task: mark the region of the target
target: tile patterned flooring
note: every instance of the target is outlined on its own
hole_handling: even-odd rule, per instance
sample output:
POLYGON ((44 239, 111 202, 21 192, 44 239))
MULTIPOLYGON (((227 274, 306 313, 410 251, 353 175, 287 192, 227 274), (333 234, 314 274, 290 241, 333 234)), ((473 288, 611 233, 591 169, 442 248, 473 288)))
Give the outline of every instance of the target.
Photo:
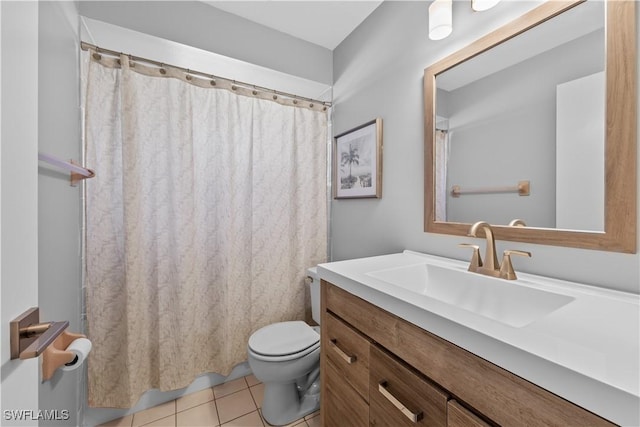
MULTIPOLYGON (((261 408, 264 386, 252 374, 223 384, 184 396, 177 399, 104 424, 98 427, 134 427, 145 426, 163 427, 167 426, 178 427, 215 426, 228 427, 270 427, 268 423, 262 419, 260 408, 261 408)), ((321 422, 318 411, 290 424, 291 427, 319 427, 321 422)))

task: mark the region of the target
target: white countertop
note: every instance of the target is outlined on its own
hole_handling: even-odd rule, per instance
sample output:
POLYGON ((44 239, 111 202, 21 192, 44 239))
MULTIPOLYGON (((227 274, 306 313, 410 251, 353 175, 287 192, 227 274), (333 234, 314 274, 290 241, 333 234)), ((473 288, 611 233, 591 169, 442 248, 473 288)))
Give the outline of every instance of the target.
MULTIPOLYGON (((446 265, 468 266, 464 262, 408 251, 402 253, 321 264, 316 269, 321 278, 475 354, 509 371, 613 422, 625 426, 640 426, 640 295, 599 288, 545 277, 540 289, 573 297, 574 301, 539 319, 521 327, 513 327, 474 313, 371 277, 368 273, 376 270, 427 263, 446 265)), ((518 273, 518 280, 539 282, 540 276, 518 273)))

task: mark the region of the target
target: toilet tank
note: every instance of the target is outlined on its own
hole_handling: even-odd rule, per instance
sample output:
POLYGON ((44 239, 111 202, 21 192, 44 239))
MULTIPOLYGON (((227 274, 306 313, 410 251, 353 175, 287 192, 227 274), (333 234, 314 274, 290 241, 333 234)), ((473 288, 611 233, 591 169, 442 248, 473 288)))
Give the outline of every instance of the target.
POLYGON ((313 267, 308 269, 307 270, 307 276, 310 280, 310 293, 311 299, 312 317, 314 321, 318 324, 320 324, 320 279, 317 273, 317 267, 313 267))

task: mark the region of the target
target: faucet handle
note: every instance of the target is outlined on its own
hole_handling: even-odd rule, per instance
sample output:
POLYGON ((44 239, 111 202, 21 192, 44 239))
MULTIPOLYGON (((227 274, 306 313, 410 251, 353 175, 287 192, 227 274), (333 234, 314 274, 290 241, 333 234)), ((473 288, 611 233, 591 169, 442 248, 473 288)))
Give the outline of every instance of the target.
POLYGON ((526 251, 514 250, 505 250, 504 252, 500 270, 500 278, 509 280, 513 280, 517 279, 511 260, 511 255, 515 255, 522 256, 531 257, 531 253, 526 251))
POLYGON ((479 246, 474 244, 466 243, 461 243, 457 246, 462 247, 473 248, 473 253, 472 258, 469 266, 468 271, 475 272, 483 265, 480 253, 479 246))
POLYGON ((513 219, 509 224, 509 226, 514 227, 526 227, 526 223, 521 219, 513 219))

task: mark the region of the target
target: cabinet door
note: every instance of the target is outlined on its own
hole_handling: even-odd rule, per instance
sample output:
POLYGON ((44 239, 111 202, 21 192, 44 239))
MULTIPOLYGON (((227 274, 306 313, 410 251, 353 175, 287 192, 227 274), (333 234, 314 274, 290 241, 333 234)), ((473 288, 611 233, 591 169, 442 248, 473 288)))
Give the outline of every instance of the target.
POLYGON ((489 427, 491 426, 471 412, 463 407, 455 400, 451 400, 448 402, 447 417, 447 427, 489 427))
POLYGON ((431 427, 446 426, 446 412, 448 396, 439 389, 378 347, 372 345, 370 351, 370 417, 371 425, 395 427, 408 426, 427 426, 431 427))
POLYGON ((323 351, 341 376, 368 402, 369 398, 369 341, 358 332, 328 312, 322 321, 326 323, 326 332, 323 337, 323 351))
POLYGON ((324 427, 367 427, 369 423, 369 407, 363 399, 344 379, 330 360, 326 360, 324 367, 326 371, 323 376, 324 382, 322 389, 323 393, 321 398, 322 402, 322 414, 324 427))

